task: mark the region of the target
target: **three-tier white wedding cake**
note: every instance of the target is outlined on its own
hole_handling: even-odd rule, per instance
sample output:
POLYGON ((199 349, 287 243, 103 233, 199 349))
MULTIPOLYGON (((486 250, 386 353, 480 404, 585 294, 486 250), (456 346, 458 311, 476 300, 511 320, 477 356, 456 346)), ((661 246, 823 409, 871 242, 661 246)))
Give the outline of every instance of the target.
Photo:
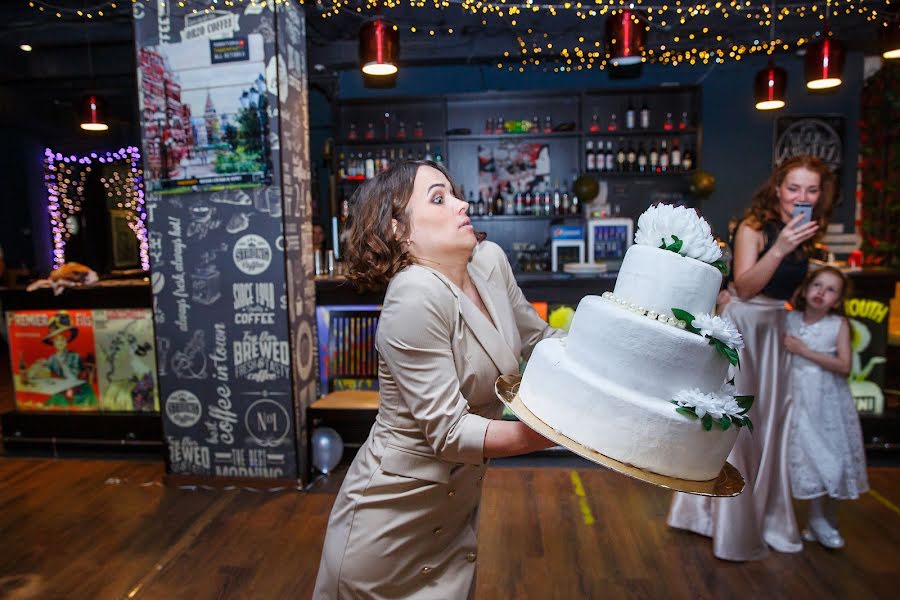
POLYGON ((752 398, 737 395, 727 380, 729 364, 737 364, 742 338, 729 320, 711 315, 721 283, 721 251, 712 236, 708 224, 691 209, 662 205, 650 208, 640 218, 634 244, 627 252, 612 293, 584 297, 578 305, 568 337, 543 340, 537 345, 524 372, 518 395, 531 412, 552 428, 579 443, 615 460, 666 476, 699 481, 715 478, 720 472, 742 426, 752 426, 746 414, 752 398))

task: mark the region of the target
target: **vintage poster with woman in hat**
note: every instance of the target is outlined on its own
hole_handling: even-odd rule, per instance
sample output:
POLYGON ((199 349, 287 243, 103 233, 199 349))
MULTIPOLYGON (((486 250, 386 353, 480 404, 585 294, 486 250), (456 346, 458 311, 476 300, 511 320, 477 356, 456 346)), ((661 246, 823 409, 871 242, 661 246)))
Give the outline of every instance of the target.
POLYGON ((21 410, 98 410, 96 363, 91 310, 74 310, 52 311, 18 311, 9 313, 10 354, 12 362, 17 407, 21 410))

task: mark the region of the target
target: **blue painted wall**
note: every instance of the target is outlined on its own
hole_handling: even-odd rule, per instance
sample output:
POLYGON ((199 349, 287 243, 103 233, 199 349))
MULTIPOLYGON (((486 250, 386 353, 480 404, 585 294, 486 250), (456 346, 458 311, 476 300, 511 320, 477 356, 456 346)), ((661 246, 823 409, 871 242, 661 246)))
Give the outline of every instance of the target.
POLYGON ((342 72, 339 81, 341 99, 369 98, 477 92, 489 90, 566 90, 652 87, 673 83, 702 86, 703 154, 701 158, 702 167, 715 175, 717 180, 716 191, 702 203, 702 211, 716 231, 723 232, 729 218, 741 215, 753 192, 770 173, 775 118, 780 115, 838 114, 845 116, 844 170, 842 176, 841 204, 833 211, 832 220, 852 229, 858 146, 857 126, 863 78, 863 54, 850 52, 845 66, 844 83, 833 92, 808 93, 805 86, 802 57, 791 55, 778 56, 777 64, 788 71, 788 107, 777 111, 762 112, 755 110, 752 95, 752 83, 755 73, 766 65, 766 58, 756 57, 714 66, 671 66, 645 65, 643 75, 638 79, 612 82, 607 73, 590 70, 572 73, 512 73, 489 66, 422 67, 400 69, 396 88, 388 90, 367 90, 358 71, 342 72))

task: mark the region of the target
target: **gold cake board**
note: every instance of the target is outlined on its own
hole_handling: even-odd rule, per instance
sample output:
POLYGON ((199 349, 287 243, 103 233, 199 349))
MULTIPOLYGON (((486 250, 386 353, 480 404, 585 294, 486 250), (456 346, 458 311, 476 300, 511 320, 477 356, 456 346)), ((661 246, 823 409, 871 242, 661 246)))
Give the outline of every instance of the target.
POLYGON ((740 472, 727 461, 717 478, 706 481, 695 481, 675 478, 658 474, 635 467, 608 457, 577 442, 552 428, 532 413, 524 404, 518 394, 522 375, 500 375, 495 384, 496 395, 515 415, 519 420, 546 438, 584 458, 619 473, 638 480, 671 490, 704 496, 725 497, 736 496, 742 492, 745 482, 740 472))

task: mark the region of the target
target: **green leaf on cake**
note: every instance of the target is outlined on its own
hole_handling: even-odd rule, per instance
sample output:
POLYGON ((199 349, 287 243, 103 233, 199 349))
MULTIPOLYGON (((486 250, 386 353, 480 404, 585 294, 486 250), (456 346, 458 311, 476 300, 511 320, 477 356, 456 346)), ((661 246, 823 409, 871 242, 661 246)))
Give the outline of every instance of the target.
POLYGON ((663 249, 674 252, 680 254, 683 244, 683 240, 679 239, 677 236, 673 235, 671 236, 674 241, 667 246, 663 237, 663 243, 661 247, 663 249))
POLYGON ((728 269, 727 265, 724 260, 720 259, 710 264, 721 272, 723 276, 728 276, 728 269))
POLYGON ((717 421, 722 430, 725 431, 729 429, 732 424, 731 420, 728 416, 724 416, 717 421))
POLYGON ((680 407, 676 409, 677 413, 687 416, 694 420, 699 419, 695 413, 692 409, 684 408, 685 407, 680 407))
POLYGON ((754 396, 750 395, 735 395, 735 400, 742 410, 740 414, 745 415, 750 409, 754 401, 754 396))
POLYGON ((739 367, 739 356, 737 351, 716 338, 710 338, 710 344, 714 345, 717 350, 733 365, 739 367))
POLYGON ((672 307, 671 310, 674 317, 678 319, 685 322, 686 326, 685 329, 690 332, 695 334, 699 334, 700 330, 693 326, 692 323, 695 318, 692 314, 682 309, 672 307))
POLYGON ((712 418, 707 412, 701 419, 704 430, 709 431, 711 430, 713 422, 712 418))

